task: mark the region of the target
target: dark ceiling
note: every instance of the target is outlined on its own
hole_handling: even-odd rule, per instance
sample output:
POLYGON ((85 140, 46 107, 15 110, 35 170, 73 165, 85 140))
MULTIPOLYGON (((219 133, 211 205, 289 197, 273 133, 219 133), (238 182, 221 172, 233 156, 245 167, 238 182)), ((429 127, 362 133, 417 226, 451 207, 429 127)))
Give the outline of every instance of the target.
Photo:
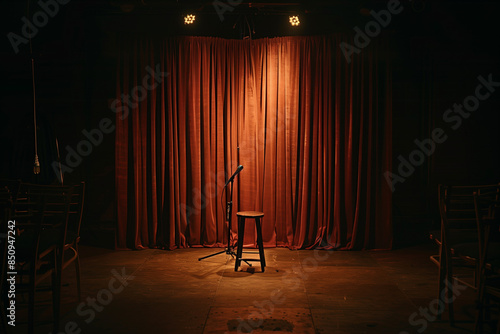
MULTIPOLYGON (((371 19, 370 12, 385 9, 390 1, 378 0, 286 1, 282 0, 266 1, 221 0, 201 1, 171 0, 58 0, 62 3, 55 16, 50 19, 44 31, 49 29, 70 30, 90 22, 100 26, 94 28, 115 31, 140 31, 176 35, 211 35, 230 38, 253 38, 301 34, 315 34, 351 31, 355 25, 362 25, 371 19), (299 15, 303 24, 299 28, 290 29, 287 16, 292 14, 299 15), (194 26, 183 26, 182 16, 187 13, 193 13, 198 16, 194 26)), ((392 20, 389 30, 410 31, 424 35, 439 33, 440 25, 450 24, 449 16, 453 17, 462 27, 469 31, 476 26, 484 31, 495 27, 500 6, 498 1, 456 1, 400 0, 403 12, 392 20)), ((23 16, 30 18, 40 9, 39 1, 31 0, 2 0, 2 23, 4 32, 20 32, 23 16)), ((51 34, 39 34, 46 37, 51 38, 51 34)), ((86 27, 87 31, 91 31, 93 27, 86 27)), ((45 0, 49 3, 56 0, 45 0)))

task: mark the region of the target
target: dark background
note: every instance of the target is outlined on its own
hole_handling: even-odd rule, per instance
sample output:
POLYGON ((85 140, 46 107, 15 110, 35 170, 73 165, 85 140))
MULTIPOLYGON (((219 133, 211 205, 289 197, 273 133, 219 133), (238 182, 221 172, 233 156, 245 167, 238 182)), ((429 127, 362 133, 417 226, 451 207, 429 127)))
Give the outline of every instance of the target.
MULTIPOLYGON (((371 19, 370 10, 378 11, 387 7, 387 1, 364 1, 244 2, 224 14, 225 20, 221 22, 211 1, 139 0, 72 0, 59 7, 57 14, 32 37, 31 53, 29 44, 21 44, 16 55, 7 37, 9 31, 21 35, 22 17, 32 18, 40 9, 37 1, 4 0, 0 3, 2 30, 0 48, 1 77, 0 110, 0 178, 19 178, 29 182, 53 183, 58 181, 50 164, 58 158, 54 144, 57 137, 62 158, 66 156, 66 145, 74 147, 83 139, 82 130, 96 128, 103 117, 115 118, 108 105, 115 97, 117 58, 116 39, 121 33, 138 32, 158 36, 194 35, 241 39, 296 35, 311 35, 341 32, 353 34, 356 26, 362 29, 371 19), (31 69, 32 55, 35 61, 36 97, 41 175, 34 176, 33 94, 31 69), (196 23, 190 27, 183 24, 183 13, 197 13, 196 23), (289 14, 299 14, 301 21, 300 28, 292 29, 288 23, 289 14)), ((402 1, 403 13, 394 16, 384 33, 391 36, 393 43, 386 56, 393 59, 393 139, 394 173, 399 166, 398 155, 407 158, 416 147, 413 140, 429 138, 433 129, 442 127, 449 139, 444 143, 437 145, 435 152, 403 183, 397 183, 393 199, 393 211, 396 247, 427 241, 429 229, 439 226, 439 215, 437 211, 437 185, 493 183, 500 181, 500 89, 494 93, 455 131, 443 122, 444 111, 474 94, 479 74, 486 78, 492 73, 494 81, 500 81, 499 24, 500 4, 496 1, 402 1)), ((65 184, 83 181, 87 182, 86 207, 83 230, 93 231, 86 240, 99 239, 108 247, 113 247, 114 209, 114 133, 110 133, 71 173, 65 173, 65 184), (95 230, 108 231, 108 237, 104 237, 95 230)))

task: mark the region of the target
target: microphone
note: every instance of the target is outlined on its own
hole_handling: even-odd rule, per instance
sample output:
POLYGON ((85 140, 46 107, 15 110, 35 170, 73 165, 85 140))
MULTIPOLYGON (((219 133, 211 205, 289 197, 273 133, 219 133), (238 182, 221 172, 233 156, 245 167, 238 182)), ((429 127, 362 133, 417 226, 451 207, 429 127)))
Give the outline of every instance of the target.
POLYGON ((241 165, 239 165, 233 175, 229 178, 224 187, 226 187, 229 183, 230 182, 234 179, 237 174, 240 173, 243 168, 243 166, 241 165))
POLYGON ((34 170, 34 174, 36 174, 36 175, 40 173, 40 164, 38 159, 38 155, 35 155, 34 170))

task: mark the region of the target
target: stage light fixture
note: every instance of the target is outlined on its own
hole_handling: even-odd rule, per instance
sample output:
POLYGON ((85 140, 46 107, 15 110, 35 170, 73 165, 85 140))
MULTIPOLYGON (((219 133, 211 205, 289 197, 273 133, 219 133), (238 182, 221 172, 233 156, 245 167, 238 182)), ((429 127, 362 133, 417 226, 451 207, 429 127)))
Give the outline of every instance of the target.
POLYGON ((298 26, 300 25, 300 21, 298 16, 290 16, 289 19, 290 24, 293 26, 298 26))
POLYGON ((184 17, 184 23, 187 24, 193 24, 196 18, 196 16, 192 14, 189 14, 184 17))

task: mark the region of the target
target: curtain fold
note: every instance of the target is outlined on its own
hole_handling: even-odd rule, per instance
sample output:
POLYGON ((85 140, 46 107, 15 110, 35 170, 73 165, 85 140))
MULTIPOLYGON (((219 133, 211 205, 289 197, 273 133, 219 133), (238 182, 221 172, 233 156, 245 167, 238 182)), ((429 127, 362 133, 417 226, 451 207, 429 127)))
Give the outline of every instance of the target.
MULTIPOLYGON (((391 169, 392 125, 391 68, 381 55, 387 47, 385 38, 379 38, 348 63, 337 45, 346 38, 341 35, 311 37, 285 37, 254 40, 229 40, 207 37, 181 37, 156 40, 138 36, 128 37, 121 41, 117 75, 117 103, 112 107, 116 113, 116 173, 118 246, 130 248, 156 247, 170 249, 201 246, 224 247, 227 243, 226 203, 229 199, 224 183, 240 164, 245 167, 235 180, 233 190, 232 243, 237 229, 236 211, 264 211, 263 234, 265 246, 293 248, 388 249, 392 246, 391 192, 382 174, 391 169)), ((256 246, 256 233, 254 224, 246 224, 245 246, 256 246)))

